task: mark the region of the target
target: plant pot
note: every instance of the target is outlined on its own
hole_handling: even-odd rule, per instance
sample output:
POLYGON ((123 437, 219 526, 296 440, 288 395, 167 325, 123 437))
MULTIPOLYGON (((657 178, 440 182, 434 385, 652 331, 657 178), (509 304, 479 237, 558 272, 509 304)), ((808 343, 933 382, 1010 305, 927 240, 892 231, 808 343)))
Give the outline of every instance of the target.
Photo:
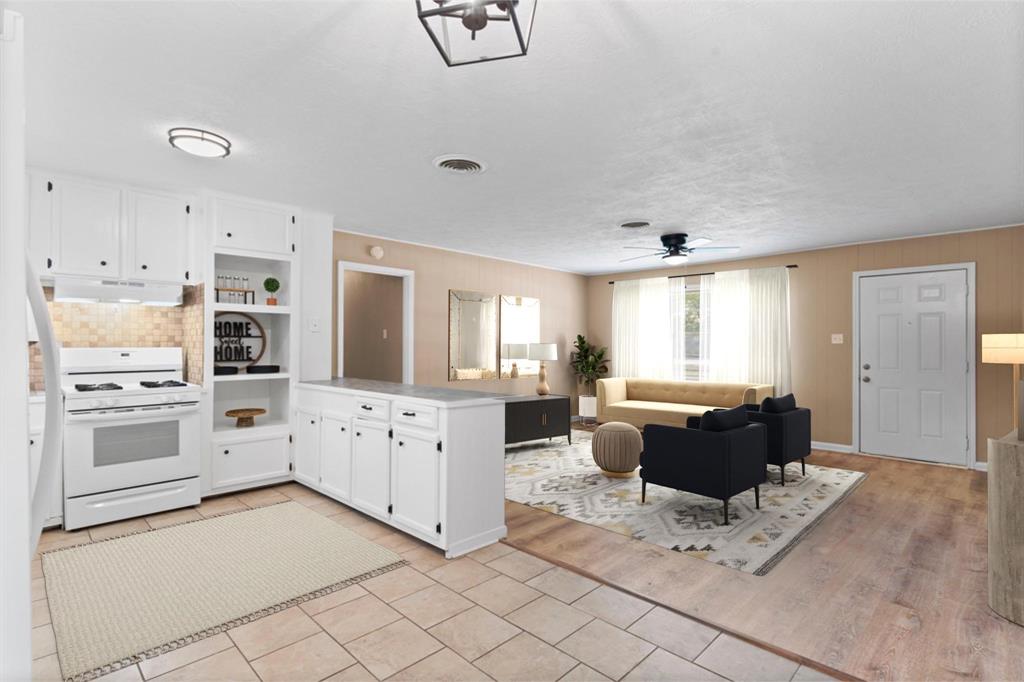
POLYGON ((275 306, 279 303, 278 302, 276 297, 268 297, 266 300, 266 305, 271 306, 275 306))
POLYGON ((597 415, 597 400, 596 396, 579 396, 579 416, 583 419, 595 419, 597 415))

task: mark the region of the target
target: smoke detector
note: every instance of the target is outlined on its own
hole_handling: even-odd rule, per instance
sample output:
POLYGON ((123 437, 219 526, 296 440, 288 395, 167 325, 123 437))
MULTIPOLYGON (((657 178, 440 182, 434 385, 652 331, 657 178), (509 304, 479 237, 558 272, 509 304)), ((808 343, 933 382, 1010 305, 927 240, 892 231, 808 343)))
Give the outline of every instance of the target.
POLYGON ((458 175, 476 175, 485 172, 487 168, 486 164, 480 161, 469 158, 467 156, 456 154, 439 156, 433 160, 433 165, 441 170, 458 175))

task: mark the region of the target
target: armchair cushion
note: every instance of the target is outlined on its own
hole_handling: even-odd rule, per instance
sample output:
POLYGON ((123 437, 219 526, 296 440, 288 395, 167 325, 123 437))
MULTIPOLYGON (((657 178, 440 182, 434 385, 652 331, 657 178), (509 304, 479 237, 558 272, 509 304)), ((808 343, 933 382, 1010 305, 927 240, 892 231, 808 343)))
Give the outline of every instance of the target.
POLYGON ((730 409, 710 411, 705 412, 700 421, 700 429, 707 431, 725 431, 745 426, 748 422, 747 409, 742 405, 730 409))
POLYGON ((777 398, 767 397, 761 402, 761 411, 769 413, 783 413, 795 410, 797 406, 794 395, 791 393, 777 398))

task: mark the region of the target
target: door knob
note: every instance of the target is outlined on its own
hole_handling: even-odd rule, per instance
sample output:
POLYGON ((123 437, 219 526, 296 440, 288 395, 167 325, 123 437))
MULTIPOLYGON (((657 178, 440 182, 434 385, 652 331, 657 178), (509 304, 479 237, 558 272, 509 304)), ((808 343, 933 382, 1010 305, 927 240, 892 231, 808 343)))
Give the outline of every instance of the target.
POLYGON ((870 377, 866 376, 865 375, 862 379, 862 380, 864 383, 868 383, 871 381, 870 377))
POLYGON ((866 370, 870 370, 871 367, 870 364, 866 363, 863 365, 863 369, 866 370))

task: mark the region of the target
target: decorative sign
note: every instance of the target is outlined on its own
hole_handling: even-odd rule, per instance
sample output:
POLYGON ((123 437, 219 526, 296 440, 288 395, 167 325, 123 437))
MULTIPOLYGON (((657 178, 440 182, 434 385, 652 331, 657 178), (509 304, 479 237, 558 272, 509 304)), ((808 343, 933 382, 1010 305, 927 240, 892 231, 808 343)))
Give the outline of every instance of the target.
POLYGON ((215 315, 214 326, 214 363, 242 363, 248 366, 256 364, 265 353, 267 344, 267 335, 261 323, 249 314, 234 312, 220 312, 215 315))

